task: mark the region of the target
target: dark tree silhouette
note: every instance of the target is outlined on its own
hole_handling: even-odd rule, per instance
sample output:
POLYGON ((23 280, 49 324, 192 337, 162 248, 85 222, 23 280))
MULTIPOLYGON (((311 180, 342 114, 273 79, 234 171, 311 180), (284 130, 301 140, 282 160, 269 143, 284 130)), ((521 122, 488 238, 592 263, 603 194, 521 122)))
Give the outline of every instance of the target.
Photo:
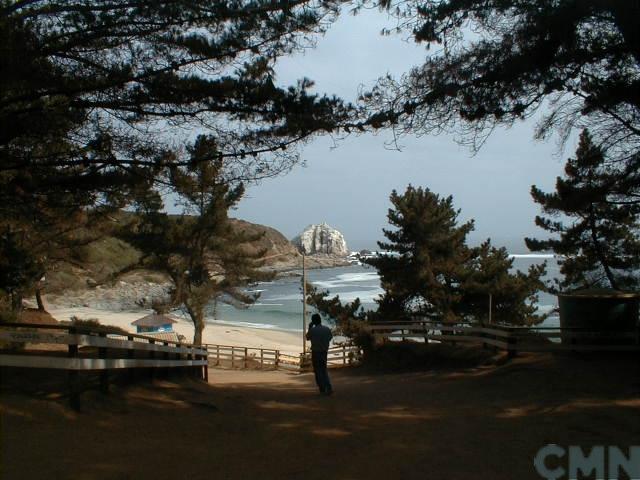
POLYGON ((458 226, 459 210, 454 209, 452 196, 443 198, 427 189, 409 186, 402 195, 393 190, 390 199, 393 207, 388 212, 389 223, 394 229, 382 229, 387 242, 378 242, 382 255, 364 261, 378 270, 383 291, 376 311, 364 311, 359 300, 342 305, 338 296, 330 297, 328 293, 311 289, 306 301, 325 315, 335 320, 340 328, 349 335, 356 337, 363 335, 361 323, 373 320, 402 320, 417 316, 428 316, 438 321, 453 323, 464 321, 487 322, 489 315, 489 295, 492 295, 492 321, 510 324, 536 324, 546 317, 536 314, 537 292, 544 288, 542 278, 546 272, 545 264, 532 266, 527 273, 512 272, 513 262, 505 248, 495 248, 488 239, 478 247, 468 247, 466 237, 473 229, 473 220, 458 226))
MULTIPOLYGON (((349 116, 350 108, 337 98, 310 94, 311 80, 302 79, 292 87, 277 86, 272 67, 279 57, 309 45, 315 35, 324 31, 336 15, 339 2, 256 0, 205 2, 192 0, 112 1, 41 0, 37 1, 0 1, 0 140, 0 235, 0 261, 11 260, 13 245, 30 258, 24 264, 46 264, 51 255, 36 247, 44 237, 55 240, 67 234, 73 217, 75 227, 95 231, 98 214, 120 209, 157 188, 172 189, 175 169, 190 166, 191 154, 185 147, 201 132, 216 140, 216 146, 203 161, 223 162, 227 181, 256 181, 286 172, 299 159, 295 146, 316 134, 331 131, 349 116)), ((25 273, 14 278, 33 278, 25 273)))
POLYGON ((382 229, 387 242, 378 242, 379 249, 392 253, 365 262, 378 269, 384 294, 379 303, 380 316, 392 318, 415 314, 439 315, 449 322, 455 320, 459 313, 456 307, 461 296, 460 286, 465 266, 472 257, 472 252, 466 245, 466 236, 473 228, 473 220, 457 226, 458 211, 453 209, 453 197, 442 198, 426 189, 409 186, 403 194, 399 194, 394 190, 390 197, 393 208, 388 211, 388 220, 393 229, 382 229))
POLYGON ((593 144, 589 132, 584 130, 574 158, 570 158, 565 167, 565 177, 557 179, 555 193, 545 193, 532 185, 531 194, 535 202, 541 205, 543 212, 552 218, 537 216, 535 220, 538 226, 555 236, 546 240, 526 239, 527 246, 533 251, 552 251, 562 256, 560 263, 564 279, 556 284, 555 290, 568 290, 577 288, 606 287, 617 289, 636 289, 640 281, 638 274, 640 267, 640 243, 638 236, 640 205, 634 202, 619 201, 618 196, 611 194, 618 177, 613 173, 601 148, 593 144), (570 223, 561 217, 569 218, 570 223))
POLYGON ((225 177, 224 160, 214 156, 215 160, 211 161, 206 160, 216 147, 215 141, 206 137, 199 137, 190 151, 191 159, 190 166, 174 169, 172 181, 178 200, 185 208, 186 215, 170 216, 162 211, 162 202, 155 193, 140 200, 138 212, 120 234, 121 238, 139 249, 143 254, 139 262, 131 267, 144 267, 164 272, 172 279, 173 287, 167 306, 184 306, 194 325, 194 344, 201 344, 207 306, 218 301, 224 301, 239 306, 251 304, 257 297, 245 293, 241 288, 252 282, 273 279, 273 274, 259 270, 265 252, 251 248, 250 244, 261 237, 244 233, 232 228, 227 212, 236 205, 245 191, 241 183, 232 184, 225 177))
POLYGON ((423 65, 415 67, 400 79, 383 78, 375 88, 362 96, 368 118, 365 124, 373 128, 392 127, 399 133, 428 133, 451 132, 477 150, 497 125, 511 126, 517 120, 532 116, 542 108, 545 113, 537 128, 537 137, 544 138, 556 131, 564 141, 573 130, 589 127, 595 143, 606 151, 610 160, 621 162, 619 192, 636 199, 638 195, 638 174, 640 143, 640 35, 636 20, 640 17, 640 3, 636 0, 542 0, 538 1, 500 0, 381 0, 378 4, 397 16, 400 30, 411 32, 415 41, 424 43, 432 52, 423 65))
POLYGON ((521 272, 509 273, 513 263, 504 248, 496 250, 488 240, 479 247, 467 247, 466 237, 473 228, 473 220, 458 226, 459 210, 454 210, 452 197, 443 198, 427 189, 409 187, 402 195, 393 190, 390 198, 393 208, 388 211, 389 222, 395 229, 382 230, 388 242, 378 242, 379 248, 389 253, 366 261, 378 270, 384 294, 379 301, 379 317, 385 320, 420 315, 434 316, 444 322, 470 321, 486 321, 488 317, 488 295, 493 295, 495 315, 492 320, 516 324, 540 322, 543 317, 535 315, 536 292, 544 286, 540 280, 545 271, 544 265, 532 267, 527 274, 521 272))
POLYGON ((5 2, 0 6, 0 31, 3 37, 0 118, 2 170, 13 170, 34 164, 61 167, 84 166, 88 171, 181 164, 188 160, 162 155, 167 150, 174 151, 177 127, 199 128, 216 137, 218 155, 246 160, 238 163, 239 174, 248 174, 249 160, 265 153, 278 153, 252 163, 251 173, 263 177, 288 167, 293 157, 282 149, 317 132, 331 130, 344 112, 338 99, 307 94, 312 83, 305 79, 292 88, 276 87, 272 66, 277 58, 308 43, 308 36, 323 31, 336 12, 334 2, 251 0, 235 2, 202 2, 190 0, 99 2, 49 0, 5 2), (63 149, 37 149, 33 142, 57 142, 61 137, 68 140, 63 149))

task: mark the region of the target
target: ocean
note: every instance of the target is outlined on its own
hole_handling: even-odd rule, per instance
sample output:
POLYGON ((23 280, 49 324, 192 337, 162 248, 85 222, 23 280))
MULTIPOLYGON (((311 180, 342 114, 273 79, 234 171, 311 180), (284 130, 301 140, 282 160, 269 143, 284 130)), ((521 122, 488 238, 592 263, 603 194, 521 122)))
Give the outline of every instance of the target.
MULTIPOLYGON (((271 282, 258 283, 247 291, 260 294, 258 301, 253 305, 242 310, 230 305, 219 304, 214 318, 212 309, 208 311, 207 322, 217 324, 224 324, 266 329, 273 329, 296 332, 302 331, 302 292, 301 275, 278 278, 271 282)), ((307 280, 321 290, 328 290, 332 296, 337 295, 344 301, 351 301, 358 297, 366 308, 375 308, 375 300, 382 292, 377 271, 372 267, 357 265, 343 267, 307 270, 307 280)), ((547 279, 557 278, 559 270, 556 260, 540 255, 516 255, 514 259, 514 270, 526 271, 531 265, 547 261, 547 279)), ((557 307, 557 297, 540 291, 538 305, 539 312, 547 313, 557 307)), ((558 326, 559 322, 557 314, 552 314, 541 326, 558 326)))

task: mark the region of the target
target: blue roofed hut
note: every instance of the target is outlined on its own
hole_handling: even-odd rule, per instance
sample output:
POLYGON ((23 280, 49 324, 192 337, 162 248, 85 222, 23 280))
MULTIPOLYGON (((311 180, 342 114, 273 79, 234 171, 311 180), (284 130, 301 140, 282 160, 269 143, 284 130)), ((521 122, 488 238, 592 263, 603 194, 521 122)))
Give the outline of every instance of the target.
POLYGON ((153 313, 132 322, 132 325, 136 326, 136 333, 146 333, 169 332, 173 332, 173 328, 172 325, 178 321, 169 315, 163 314, 153 313))

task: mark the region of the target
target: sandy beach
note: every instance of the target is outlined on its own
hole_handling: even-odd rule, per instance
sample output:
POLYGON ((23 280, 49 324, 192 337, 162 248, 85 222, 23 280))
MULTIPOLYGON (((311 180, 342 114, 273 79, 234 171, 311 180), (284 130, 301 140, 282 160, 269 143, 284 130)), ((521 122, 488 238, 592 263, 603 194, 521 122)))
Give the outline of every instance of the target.
MULTIPOLYGON (((278 349, 287 354, 299 354, 302 349, 302 336, 292 332, 271 329, 251 328, 225 324, 208 323, 203 333, 203 342, 209 344, 278 349)), ((153 312, 150 310, 124 311, 117 312, 85 307, 65 307, 50 305, 47 308, 50 314, 58 321, 68 321, 73 316, 83 319, 96 319, 104 326, 114 326, 135 333, 135 327, 131 325, 132 322, 153 312)), ((179 321, 172 326, 178 334, 185 336, 187 342, 192 342, 194 331, 192 323, 187 319, 174 316, 179 321)))

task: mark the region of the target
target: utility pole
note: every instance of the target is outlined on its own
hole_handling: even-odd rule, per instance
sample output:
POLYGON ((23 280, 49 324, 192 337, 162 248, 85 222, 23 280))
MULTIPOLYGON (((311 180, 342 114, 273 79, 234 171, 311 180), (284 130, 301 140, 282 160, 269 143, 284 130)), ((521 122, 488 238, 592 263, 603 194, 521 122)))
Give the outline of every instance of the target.
POLYGON ((302 268, 303 272, 302 279, 303 303, 303 328, 302 332, 303 350, 302 348, 303 355, 306 355, 306 334, 307 328, 306 297, 306 268, 305 259, 306 257, 303 251, 302 256, 302 268))

